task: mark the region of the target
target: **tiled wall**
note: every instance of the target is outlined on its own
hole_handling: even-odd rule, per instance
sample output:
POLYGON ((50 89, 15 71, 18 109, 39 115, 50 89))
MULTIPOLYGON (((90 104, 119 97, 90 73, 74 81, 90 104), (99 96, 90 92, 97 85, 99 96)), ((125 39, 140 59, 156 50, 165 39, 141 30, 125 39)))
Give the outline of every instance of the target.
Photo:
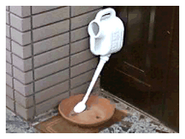
POLYGON ((96 14, 102 7, 100 6, 83 6, 79 7, 73 6, 69 7, 61 6, 7 6, 6 9, 6 103, 7 107, 27 120, 32 119, 36 116, 47 111, 57 106, 61 101, 61 100, 77 93, 85 93, 96 67, 98 60, 89 50, 89 40, 87 30, 88 23, 94 18, 96 14))

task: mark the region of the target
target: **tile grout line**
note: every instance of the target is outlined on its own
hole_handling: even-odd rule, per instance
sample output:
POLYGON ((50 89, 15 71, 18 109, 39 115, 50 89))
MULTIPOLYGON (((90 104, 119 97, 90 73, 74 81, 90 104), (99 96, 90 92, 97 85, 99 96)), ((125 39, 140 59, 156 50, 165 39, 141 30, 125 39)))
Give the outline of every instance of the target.
MULTIPOLYGON (((44 41, 48 39, 53 39, 51 38, 57 37, 61 35, 64 35, 70 31, 68 30, 66 31, 65 31, 61 33, 52 35, 53 36, 46 37, 32 42, 34 43, 38 43, 44 41)), ((12 39, 13 43, 14 42, 23 47, 25 47, 31 45, 31 43, 25 44, 21 44, 18 42, 12 39)), ((6 36, 6 37, 10 39, 12 38, 10 38, 6 36)), ((31 30, 29 31, 30 33, 31 31, 31 30)), ((33 31, 34 30, 32 30, 32 31, 33 31)))
MULTIPOLYGON (((40 77, 31 81, 27 83, 23 83, 23 82, 16 78, 15 77, 16 81, 17 81, 22 84, 24 85, 28 85, 36 81, 37 81, 41 80, 45 78, 53 75, 66 70, 69 69, 69 66, 65 68, 57 71, 50 74, 48 74, 42 77, 40 77)), ((77 64, 71 66, 70 68, 72 68, 81 64, 85 64, 84 63, 94 59, 96 58, 94 57, 90 59, 88 59, 86 60, 77 64)), ((92 68, 90 69, 85 71, 70 78, 72 79, 85 73, 91 70, 95 69, 96 68, 92 68)), ((25 71, 20 70, 18 67, 14 66, 12 66, 21 72, 25 73, 33 71, 31 70, 33 69, 23 72, 25 71)), ((11 76, 8 72, 7 74, 11 76)), ((36 67, 34 70, 37 69, 36 67)), ((67 58, 70 56, 66 57, 67 58)))
MULTIPOLYGON (((37 69, 48 65, 54 62, 58 62, 57 61, 70 57, 69 56, 69 55, 65 56, 61 58, 51 61, 47 63, 45 63, 41 65, 34 67, 34 69, 37 69)), ((71 67, 74 67, 78 65, 86 62, 93 59, 93 58, 97 58, 95 56, 91 58, 89 58, 86 60, 80 62, 76 64, 71 65, 71 67)), ((24 73, 31 71, 32 71, 32 68, 25 71, 24 71, 18 67, 14 65, 12 66, 24 73)), ((89 48, 85 49, 79 52, 72 54, 71 55, 72 56, 78 54, 82 52, 84 52, 90 49, 87 49, 89 48)), ((17 56, 16 54, 12 53, 13 55, 21 59, 22 60, 28 60, 32 58, 32 56, 27 59, 23 59, 17 56)), ((12 64, 8 61, 5 61, 10 64, 12 64)), ((8 51, 11 53, 9 50, 8 51)))
MULTIPOLYGON (((35 94, 32 94, 24 96, 24 95, 17 90, 15 90, 16 92, 25 97, 29 97, 34 95, 37 94, 38 94, 43 91, 46 91, 47 89, 51 89, 51 88, 56 86, 60 84, 62 84, 68 81, 68 79, 65 80, 60 82, 46 88, 40 90, 36 92, 35 93, 35 94)), ((8 86, 11 88, 10 86, 6 84, 8 86)))
MULTIPOLYGON (((34 43, 38 43, 44 41, 48 39, 51 39, 58 36, 63 35, 64 35, 70 31, 68 30, 66 31, 65 31, 61 33, 57 34, 44 38, 34 41, 32 42, 34 43)), ((12 40, 14 42, 23 47, 25 47, 31 45, 31 43, 25 44, 23 45, 16 41, 12 39, 7 36, 6 35, 7 38, 12 40)), ((73 29, 71 29, 71 32, 82 28, 88 27, 88 25, 84 25, 77 28, 73 29)), ((86 36, 84 37, 73 41, 70 43, 74 43, 81 40, 88 38, 88 36, 86 36)), ((70 20, 70 19, 71 18, 67 19, 70 20)), ((28 31, 31 32, 31 30, 28 31)))
MULTIPOLYGON (((50 36, 37 40, 32 41, 35 43, 43 41, 48 39, 62 35, 69 32, 69 30, 65 30, 67 31, 63 31, 62 33, 55 34, 51 36, 50 36)), ((83 28, 88 27, 88 25, 83 25, 74 29, 71 29, 71 31, 73 31, 83 28)), ((20 45, 24 47, 25 46, 27 46, 31 44, 32 43, 25 44, 23 45, 18 42, 17 43, 14 39, 13 41, 20 45)), ((81 39, 76 39, 78 40, 71 41, 74 42, 79 40, 81 39)), ((26 32, 22 32, 18 31, 21 33, 26 33, 26 32)), ((27 32, 31 32, 31 29, 28 31, 27 32)), ((70 20, 70 18, 66 19, 69 20, 70 20)), ((16 29, 14 27, 11 28, 16 29)), ((33 28, 32 31, 34 30, 33 28)), ((46 26, 48 26, 47 24, 46 26)), ((8 36, 7 38, 9 38, 8 36)))
POLYGON ((71 6, 69 6, 69 96, 71 96, 71 6))
MULTIPOLYGON (((53 11, 58 9, 65 8, 65 6, 61 6, 47 10, 42 11, 37 13, 32 14, 33 16, 45 13, 53 11)), ((26 16, 22 17, 13 12, 9 10, 5 10, 8 11, 15 16, 17 16, 19 18, 23 18, 23 19, 31 17, 31 15, 26 16)), ((31 5, 30 7, 32 7, 31 5)))
MULTIPOLYGON (((67 44, 63 44, 65 45, 58 46, 52 49, 41 52, 34 55, 34 56, 38 56, 46 53, 52 51, 56 50, 62 47, 66 47, 70 44, 69 43, 67 44)), ((13 52, 10 52, 10 50, 6 49, 8 52, 13 53, 13 55, 14 55, 20 59, 23 60, 27 60, 33 57, 31 56, 33 55, 23 58, 21 57, 17 54, 13 52)), ((31 45, 31 44, 30 43, 30 45, 31 45)), ((65 57, 66 57, 66 56, 65 55, 65 57)), ((7 60, 7 62, 8 62, 8 61, 7 60)))
MULTIPOLYGON (((69 80, 70 79, 67 79, 62 81, 61 81, 46 88, 42 89, 38 91, 35 91, 34 95, 35 94, 36 94, 48 89, 53 87, 57 85, 65 82, 69 80)), ((97 68, 93 68, 89 70, 88 70, 73 77, 71 79, 73 79, 77 77, 87 73, 88 72, 95 70, 97 68)), ((29 85, 33 83, 34 81, 31 82, 27 84, 23 84, 20 80, 16 79, 15 78, 16 81, 24 85, 29 85)), ((33 94, 29 95, 25 97, 33 96, 33 94)), ((65 69, 65 70, 69 69, 69 67, 65 69)), ((52 75, 56 74, 57 73, 53 73, 52 75)), ((37 81, 41 80, 39 79, 37 80, 35 81, 37 81)), ((18 92, 20 91, 16 90, 14 90, 18 92)), ((45 78, 40 78, 42 79, 46 78, 44 77, 45 78)), ((73 89, 75 88, 70 88, 73 89)))
MULTIPOLYGON (((36 105, 42 104, 43 103, 58 96, 59 96, 68 92, 68 90, 67 90, 63 92, 61 92, 55 95, 50 97, 51 98, 48 98, 36 103, 36 105)), ((33 105, 30 106, 26 108, 26 107, 21 104, 17 102, 17 103, 26 109, 28 109, 34 107, 33 105)), ((20 94, 18 95, 23 95, 18 92, 16 92, 20 94)), ((31 97, 29 96, 23 96, 26 97, 31 97)), ((9 96, 8 95, 8 97, 9 97, 9 96)), ((11 99, 11 98, 10 97, 10 99, 11 99)))
MULTIPOLYGON (((39 93, 48 89, 52 89, 51 88, 56 86, 60 84, 62 84, 70 80, 67 79, 65 80, 60 82, 48 87, 43 89, 36 92, 35 93, 35 94, 39 94, 39 93)), ((87 84, 85 83, 90 83, 90 79, 89 81, 83 83, 72 88, 73 89, 75 89, 81 86, 87 84)), ((17 90, 14 90, 18 93, 20 93, 18 94, 24 97, 30 97, 34 95, 34 94, 29 95, 25 96, 17 90)), ((10 86, 6 84, 7 86, 11 88, 10 86)), ((69 90, 65 91, 66 92, 69 90)))
MULTIPOLYGON (((34 55, 34 56, 38 56, 46 53, 52 51, 56 50, 62 47, 66 47, 71 43, 65 43, 67 44, 63 44, 54 48, 53 48, 46 50, 42 51, 44 52, 39 52, 35 54, 34 55)), ((9 51, 11 50, 5 49, 9 52, 14 54, 12 55, 14 55, 21 59, 22 60, 27 60, 31 58, 32 56, 27 57, 23 58, 16 54, 16 53, 9 51)), ((71 55, 74 55, 84 51, 89 50, 89 48, 84 48, 86 49, 80 50, 81 51, 71 53, 71 55)), ((79 41, 82 41, 86 39, 89 39, 89 37, 84 37, 86 38, 83 38, 74 42, 70 42, 72 43, 70 44, 75 43, 79 41)), ((14 41, 15 40, 10 39, 10 41, 12 41, 17 44, 21 46, 19 47, 25 48, 26 47, 30 47, 28 46, 23 46, 14 41)), ((31 45, 30 43, 29 45, 31 45)))
MULTIPOLYGON (((72 17, 71 11, 72 10, 70 10, 70 14, 69 18, 65 18, 61 20, 58 20, 54 22, 49 23, 39 26, 32 28, 33 30, 48 26, 49 25, 50 25, 60 22, 67 20, 70 20, 71 18, 75 18, 89 13, 97 11, 103 9, 101 8, 96 8, 98 9, 94 9, 80 14, 73 16, 72 17)), ((32 16, 38 15, 52 11, 53 11, 64 8, 66 7, 56 7, 58 8, 51 9, 47 11, 35 14, 32 14, 32 16)), ((27 18, 31 18, 31 16, 21 17, 10 11, 8 12, 13 15, 18 17, 19 18, 25 19, 27 18)), ((20 32, 25 33, 31 31, 31 29, 29 29, 22 31, 17 28, 16 28, 12 26, 12 28, 20 32)), ((81 27, 77 27, 75 28, 71 29, 74 30, 79 28, 81 27)), ((72 9, 70 7, 69 5, 69 9, 72 9)))
MULTIPOLYGON (((63 18, 65 19, 55 21, 50 23, 49 23, 39 26, 32 28, 32 30, 35 30, 45 27, 56 24, 57 23, 58 23, 69 20, 69 18, 63 18)), ((20 30, 17 28, 12 26, 12 28, 21 33, 26 33, 31 31, 31 29, 23 30, 25 31, 20 30)), ((29 18, 31 18, 30 16, 29 18)), ((6 25, 8 25, 7 23, 6 25)))
POLYGON ((35 92, 35 79, 34 75, 35 77, 34 68, 34 54, 33 39, 33 23, 32 10, 32 6, 30 6, 30 15, 31 29, 31 53, 32 57, 31 55, 32 63, 32 71, 33 85, 33 109, 34 107, 33 113, 33 117, 30 119, 34 119, 34 118, 36 115, 36 107, 35 92))
POLYGON ((13 93, 14 105, 14 111, 16 114, 16 105, 15 101, 16 103, 15 99, 15 95, 14 82, 14 78, 13 65, 13 58, 12 54, 13 56, 12 51, 12 43, 11 38, 12 40, 11 35, 11 21, 10 14, 10 10, 8 10, 9 12, 9 17, 8 15, 9 21, 9 26, 10 26, 9 30, 10 40, 10 45, 11 59, 11 65, 12 79, 12 87, 11 88, 13 89, 13 93))
POLYGON ((102 7, 98 7, 100 8, 96 8, 89 11, 86 11, 82 13, 78 14, 74 16, 70 16, 73 18, 77 18, 76 17, 80 16, 91 13, 92 12, 94 12, 102 9, 102 7))
MULTIPOLYGON (((39 94, 41 92, 45 91, 54 87, 60 84, 62 84, 68 81, 68 79, 63 80, 65 81, 61 81, 55 84, 53 84, 53 85, 46 88, 44 88, 35 92, 35 94, 39 94)), ((16 90, 15 91, 17 92, 21 95, 25 97, 29 97, 34 95, 32 94, 26 95, 26 96, 21 93, 20 91, 16 90)), ((11 88, 11 85, 10 87, 7 83, 6 85, 11 88)))

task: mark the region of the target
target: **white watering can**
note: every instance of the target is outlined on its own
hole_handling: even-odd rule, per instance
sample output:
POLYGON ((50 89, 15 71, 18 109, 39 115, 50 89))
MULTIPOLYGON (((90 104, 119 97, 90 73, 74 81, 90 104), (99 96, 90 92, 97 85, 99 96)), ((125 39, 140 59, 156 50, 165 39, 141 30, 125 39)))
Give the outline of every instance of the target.
POLYGON ((74 112, 79 113, 83 112, 86 108, 86 104, 85 104, 88 99, 88 98, 97 79, 104 65, 109 59, 110 55, 117 52, 121 49, 123 45, 123 41, 124 29, 123 22, 117 17, 116 16, 115 10, 111 8, 106 8, 108 9, 104 9, 98 12, 94 20, 91 21, 88 26, 88 32, 90 36, 90 49, 92 53, 96 55, 100 55, 100 61, 95 72, 91 82, 87 91, 82 101, 77 104, 74 108, 74 112))

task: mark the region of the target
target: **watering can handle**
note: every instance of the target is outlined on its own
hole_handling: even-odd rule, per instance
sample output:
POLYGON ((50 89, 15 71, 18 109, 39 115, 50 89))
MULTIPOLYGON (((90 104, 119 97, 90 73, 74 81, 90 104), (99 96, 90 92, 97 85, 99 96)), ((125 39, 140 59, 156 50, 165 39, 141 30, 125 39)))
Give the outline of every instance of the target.
POLYGON ((111 8, 106 8, 108 9, 104 9, 98 12, 95 18, 99 20, 100 20, 102 16, 106 14, 110 14, 110 18, 113 17, 117 16, 116 15, 115 10, 111 8))

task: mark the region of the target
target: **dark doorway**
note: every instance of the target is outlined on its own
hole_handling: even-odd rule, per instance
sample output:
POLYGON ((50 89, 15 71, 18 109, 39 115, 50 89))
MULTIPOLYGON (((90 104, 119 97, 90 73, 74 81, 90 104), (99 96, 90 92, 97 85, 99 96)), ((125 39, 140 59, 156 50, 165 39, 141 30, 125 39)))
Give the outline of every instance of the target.
POLYGON ((121 51, 117 53, 112 55, 103 70, 101 76, 101 84, 102 88, 132 104, 150 114, 156 117, 175 130, 179 132, 179 7, 171 6, 142 6, 144 7, 136 6, 117 6, 113 7, 116 10, 117 16, 121 18, 125 25, 125 31, 124 46, 121 51))

